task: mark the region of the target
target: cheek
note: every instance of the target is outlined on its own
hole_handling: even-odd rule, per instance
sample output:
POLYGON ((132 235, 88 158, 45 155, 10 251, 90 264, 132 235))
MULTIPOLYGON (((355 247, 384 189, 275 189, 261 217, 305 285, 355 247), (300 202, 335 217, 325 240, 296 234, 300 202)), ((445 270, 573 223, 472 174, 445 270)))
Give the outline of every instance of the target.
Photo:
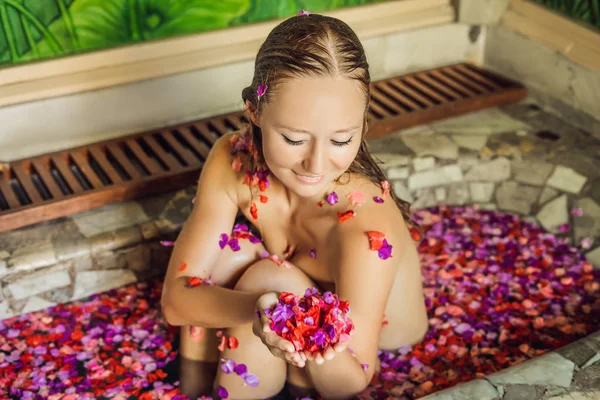
POLYGON ((270 168, 277 167, 284 167, 292 164, 297 156, 297 152, 295 152, 293 147, 281 143, 277 143, 273 140, 264 140, 263 143, 263 151, 265 159, 270 168))
POLYGON ((350 148, 344 150, 336 159, 336 166, 343 169, 347 169, 352 163, 356 157, 358 151, 361 144, 352 146, 347 146, 350 148))

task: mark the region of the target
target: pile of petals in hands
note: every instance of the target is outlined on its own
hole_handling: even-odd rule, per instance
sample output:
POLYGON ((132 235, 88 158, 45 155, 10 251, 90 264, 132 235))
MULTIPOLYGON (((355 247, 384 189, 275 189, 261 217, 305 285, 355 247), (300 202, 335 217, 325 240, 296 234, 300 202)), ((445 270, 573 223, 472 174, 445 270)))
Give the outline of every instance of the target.
MULTIPOLYGON (((511 215, 468 207, 438 207, 416 212, 415 219, 423 226, 424 238, 419 247, 423 268, 425 293, 431 328, 423 341, 416 345, 380 353, 381 369, 361 398, 418 397, 503 369, 562 346, 594 332, 600 324, 600 273, 585 261, 578 248, 570 247, 567 242, 511 215)), ((179 391, 178 382, 166 377, 165 368, 177 355, 172 346, 179 330, 167 326, 159 311, 161 281, 153 280, 94 295, 87 299, 0 321, 0 398, 27 399, 88 399, 97 398, 186 399, 179 391)), ((251 371, 234 371, 249 381, 251 371)))

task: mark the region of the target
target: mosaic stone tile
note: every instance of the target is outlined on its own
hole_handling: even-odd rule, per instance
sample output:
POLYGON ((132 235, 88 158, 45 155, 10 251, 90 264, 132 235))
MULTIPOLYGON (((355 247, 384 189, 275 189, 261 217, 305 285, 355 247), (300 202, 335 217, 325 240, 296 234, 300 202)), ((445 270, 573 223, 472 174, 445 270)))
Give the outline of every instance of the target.
POLYGON ((440 159, 445 159, 456 160, 458 157, 458 146, 446 136, 438 135, 431 135, 427 136, 417 135, 412 135, 408 136, 402 136, 402 140, 418 157, 430 155, 440 159))
POLYGON ((408 186, 411 191, 418 189, 444 185, 455 182, 459 182, 463 180, 463 173, 457 165, 449 165, 437 169, 415 173, 410 176, 408 182, 408 186))
POLYGON ((519 184, 513 181, 507 181, 500 184, 496 190, 495 195, 499 208, 499 209, 518 213, 524 215, 529 215, 530 211, 538 196, 540 190, 538 188, 519 184))
POLYGON ((487 140, 487 136, 473 135, 452 135, 452 140, 459 146, 468 149, 477 151, 482 149, 486 144, 487 140))
POLYGON ((500 394, 498 392, 488 381, 481 379, 467 382, 457 387, 448 389, 422 398, 424 400, 496 400, 500 394))
POLYGON ((150 219, 138 202, 128 202, 126 203, 112 204, 86 212, 73 215, 73 220, 82 234, 88 238, 102 233, 114 231, 120 228, 127 227, 146 222, 150 219))
POLYGON ((542 191, 538 200, 538 204, 543 204, 555 197, 560 193, 556 190, 548 187, 543 187, 542 191))
POLYGON ((470 182, 469 187, 471 195, 472 200, 476 202, 481 202, 486 203, 491 201, 493 194, 495 186, 493 183, 487 182, 470 182))
POLYGON ((70 285, 72 281, 67 270, 54 270, 52 271, 40 271, 17 280, 14 282, 7 285, 7 291, 11 294, 14 299, 21 300, 40 293, 54 289, 70 285))
POLYGON ((12 273, 18 272, 31 271, 55 264, 57 260, 54 247, 50 239, 42 241, 31 245, 22 247, 15 251, 13 253, 8 263, 12 273))
POLYGON ((544 162, 531 160, 519 161, 513 161, 511 163, 512 170, 514 174, 514 180, 518 182, 533 185, 542 186, 551 174, 554 165, 544 162))
POLYGON ((546 230, 551 231, 562 225, 570 223, 569 222, 568 202, 567 195, 563 195, 549 202, 543 206, 536 216, 542 225, 546 230))
POLYGON ((478 181, 499 182, 504 181, 510 178, 511 170, 511 165, 509 160, 503 157, 500 157, 491 161, 480 163, 472 167, 465 175, 465 179, 471 181, 478 181))
POLYGON ((104 291, 119 287, 136 281, 136 276, 132 271, 126 270, 107 270, 105 271, 83 271, 76 274, 74 290, 72 300, 79 299, 101 291, 104 291))
POLYGON ((548 180, 547 185, 556 189, 575 194, 579 193, 587 180, 587 178, 576 172, 573 169, 558 165, 548 180))
POLYGON ((530 129, 529 125, 519 120, 513 118, 496 108, 495 108, 472 113, 462 116, 441 121, 430 125, 435 131, 442 133, 449 133, 459 135, 474 135, 487 136, 507 132, 511 132, 523 129, 530 129))
POLYGON ((414 203, 414 199, 410 192, 403 183, 399 181, 395 181, 394 183, 393 181, 393 189, 395 194, 401 199, 406 201, 410 203, 414 203))
POLYGON ((541 385, 553 385, 565 387, 569 387, 573 378, 574 364, 573 362, 556 353, 548 353, 535 358, 513 367, 490 375, 485 378, 495 385, 514 384, 541 385))
POLYGON ((405 179, 409 177, 409 169, 406 167, 394 167, 387 170, 386 171, 386 176, 388 179, 390 181, 402 179, 405 179))
POLYGON ((414 170, 418 172, 426 170, 433 169, 435 166, 435 158, 433 157, 418 157, 412 160, 414 170))
POLYGON ((582 216, 573 216, 574 222, 575 240, 578 242, 587 237, 590 238, 600 237, 600 206, 593 200, 589 198, 580 198, 575 203, 575 208, 582 208, 582 216))

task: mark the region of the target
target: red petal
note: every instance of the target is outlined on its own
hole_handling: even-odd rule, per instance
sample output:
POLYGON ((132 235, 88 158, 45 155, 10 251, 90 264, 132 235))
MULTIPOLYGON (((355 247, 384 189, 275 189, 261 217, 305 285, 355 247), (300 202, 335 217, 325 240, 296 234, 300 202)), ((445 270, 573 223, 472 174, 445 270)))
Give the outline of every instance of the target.
POLYGON ((253 202, 251 207, 250 212, 252 216, 252 217, 255 221, 258 217, 256 204, 253 202))
POLYGON ((202 280, 200 278, 196 277, 193 277, 188 280, 186 287, 191 288, 198 286, 202 284, 202 280))
POLYGON ((260 202, 263 203, 267 203, 268 199, 268 197, 263 195, 260 195, 260 202))
POLYGON ((353 211, 355 210, 349 210, 343 213, 339 212, 338 213, 338 218, 340 223, 343 223, 348 220, 355 216, 357 214, 353 211))
POLYGON ((385 239, 385 234, 382 233, 377 231, 368 231, 367 234, 369 238, 370 245, 370 249, 376 251, 382 248, 383 244, 383 240, 385 239))
POLYGON ((238 339, 236 337, 232 336, 228 338, 228 340, 227 347, 230 349, 235 349, 238 347, 239 343, 238 339))
POLYGON ((182 263, 182 264, 179 268, 179 270, 180 272, 185 270, 187 268, 187 264, 186 263, 182 263))

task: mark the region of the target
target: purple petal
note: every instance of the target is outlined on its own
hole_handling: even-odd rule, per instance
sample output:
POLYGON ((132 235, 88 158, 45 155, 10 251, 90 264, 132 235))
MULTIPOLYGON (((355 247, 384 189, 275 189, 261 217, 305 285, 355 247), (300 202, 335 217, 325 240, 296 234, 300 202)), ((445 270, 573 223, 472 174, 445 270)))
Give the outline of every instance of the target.
POLYGON ((224 387, 220 386, 219 385, 217 392, 218 396, 222 399, 224 399, 228 398, 229 395, 227 390, 224 387))

